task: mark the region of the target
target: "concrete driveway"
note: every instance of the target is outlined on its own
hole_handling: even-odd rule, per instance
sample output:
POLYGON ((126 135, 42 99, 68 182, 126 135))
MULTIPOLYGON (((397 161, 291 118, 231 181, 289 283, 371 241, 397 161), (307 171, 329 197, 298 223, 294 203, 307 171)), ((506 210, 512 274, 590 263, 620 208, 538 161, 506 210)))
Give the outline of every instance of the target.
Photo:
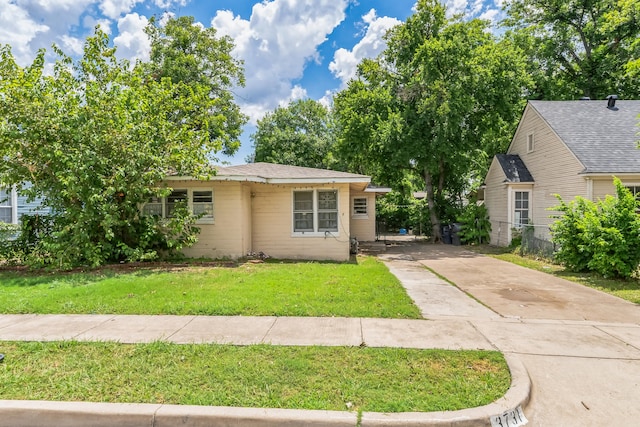
POLYGON ((525 412, 532 426, 571 426, 640 425, 640 306, 565 280, 468 251, 462 247, 394 241, 380 257, 407 287, 407 291, 421 308, 426 319, 463 319, 481 333, 495 348, 521 360, 529 373, 532 383, 532 398, 525 412), (447 281, 455 285, 440 293, 447 281))

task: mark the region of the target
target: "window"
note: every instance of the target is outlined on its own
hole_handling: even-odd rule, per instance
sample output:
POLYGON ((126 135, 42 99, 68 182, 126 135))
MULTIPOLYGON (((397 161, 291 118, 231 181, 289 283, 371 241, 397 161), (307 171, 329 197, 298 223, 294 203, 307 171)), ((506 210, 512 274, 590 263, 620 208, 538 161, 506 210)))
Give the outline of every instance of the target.
POLYGON ((13 222, 13 218, 12 211, 13 213, 12 198, 12 191, 9 189, 0 189, 0 222, 11 223, 13 222))
POLYGON ((163 203, 162 198, 157 197, 153 197, 143 206, 143 214, 147 216, 154 216, 163 217, 163 203))
POLYGON ((176 209, 180 203, 187 202, 188 204, 188 190, 175 190, 165 199, 165 217, 169 218, 173 217, 176 209))
POLYGON ((304 192, 294 192, 294 232, 313 232, 314 230, 313 191, 306 191, 304 192))
POLYGON ((630 191, 636 199, 640 201, 640 185, 633 185, 629 186, 626 186, 626 188, 630 190, 630 191))
POLYGON ((338 192, 335 190, 319 190, 315 191, 293 191, 293 231, 297 233, 330 232, 338 232, 338 192))
POLYGON ((368 215, 368 199, 365 197, 358 197, 353 199, 353 215, 356 216, 364 216, 368 215))
POLYGON ((325 231, 338 231, 338 214, 337 195, 337 191, 318 191, 318 231, 324 232, 325 231))
POLYGON ((202 215, 201 219, 202 218, 206 218, 213 219, 213 195, 212 191, 202 190, 197 191, 193 191, 193 198, 192 207, 194 215, 202 215))
POLYGON ((194 190, 186 189, 178 189, 171 192, 171 194, 165 198, 157 197, 153 197, 143 206, 142 211, 143 215, 165 218, 171 218, 174 214, 176 207, 181 203, 186 203, 191 212, 195 215, 201 216, 197 222, 212 222, 214 218, 213 190, 199 189, 194 190))
POLYGON ((530 153, 534 151, 535 146, 534 134, 532 133, 527 135, 527 153, 530 153))
POLYGON ((524 225, 529 224, 529 191, 516 191, 515 194, 514 224, 515 228, 520 228, 524 225))

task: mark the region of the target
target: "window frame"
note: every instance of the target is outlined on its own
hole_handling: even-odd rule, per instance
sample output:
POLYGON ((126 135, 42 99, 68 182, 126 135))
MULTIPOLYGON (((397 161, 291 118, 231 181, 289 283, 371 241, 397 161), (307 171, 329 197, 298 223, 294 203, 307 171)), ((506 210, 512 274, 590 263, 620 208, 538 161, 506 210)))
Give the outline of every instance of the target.
POLYGON ((182 187, 173 189, 170 195, 163 197, 152 197, 150 202, 145 203, 142 207, 142 215, 153 215, 163 219, 170 219, 171 217, 169 213, 172 194, 180 192, 186 192, 186 199, 188 208, 191 213, 194 214, 194 204, 206 203, 210 203, 211 207, 210 208, 211 213, 199 218, 196 222, 196 224, 215 224, 215 192, 213 188, 207 187, 198 187, 186 188, 182 187), (194 194, 199 192, 202 193, 209 192, 211 195, 211 202, 194 202, 194 194), (149 209, 148 209, 151 204, 161 208, 159 213, 151 213, 149 209))
POLYGON ((535 137, 534 133, 529 133, 526 138, 527 152, 527 153, 531 153, 535 151, 535 137))
MULTIPOLYGON (((292 217, 291 232, 293 237, 314 237, 325 236, 328 234, 339 233, 340 229, 340 194, 338 189, 328 188, 320 188, 316 189, 293 189, 291 193, 292 206, 291 204, 292 217), (312 206, 311 210, 307 209, 300 209, 296 203, 296 194, 303 193, 312 194, 311 198, 312 206), (311 215, 312 228, 300 229, 296 227, 296 222, 302 220, 297 216, 301 214, 311 215), (335 203, 335 207, 322 207, 321 193, 334 193, 335 199, 330 202, 335 203), (323 221, 335 221, 335 227, 330 227, 322 226, 323 221), (333 214, 335 219, 327 218, 327 214, 333 214)), ((324 200, 326 202, 331 200, 324 200)))
POLYGON ((367 219, 369 216, 369 198, 365 196, 354 196, 352 199, 352 217, 355 219, 367 219), (355 202, 358 200, 364 201, 364 205, 357 206, 355 202), (364 208, 363 211, 358 212, 358 208, 364 208))
POLYGON ((0 210, 9 212, 8 216, 9 220, 8 222, 0 219, 0 222, 11 224, 18 224, 17 211, 17 193, 14 187, 0 187, 0 191, 5 195, 0 195, 0 210))
POLYGON ((529 224, 531 220, 531 190, 514 190, 513 199, 513 204, 512 208, 513 212, 513 228, 520 229, 529 224), (527 205, 525 209, 522 205, 518 208, 518 202, 522 203, 526 200, 522 199, 519 200, 518 193, 527 195, 526 202, 527 205), (528 220, 526 222, 522 222, 522 211, 527 213, 526 219, 528 220))

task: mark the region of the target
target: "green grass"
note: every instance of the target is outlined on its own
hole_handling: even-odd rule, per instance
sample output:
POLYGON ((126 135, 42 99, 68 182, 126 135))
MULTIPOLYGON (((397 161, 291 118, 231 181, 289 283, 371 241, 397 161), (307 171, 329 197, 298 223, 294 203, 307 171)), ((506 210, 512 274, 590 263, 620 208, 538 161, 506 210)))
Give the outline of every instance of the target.
POLYGON ((310 347, 191 345, 180 345, 158 342, 149 344, 129 345, 110 343, 82 343, 72 342, 38 343, 1 342, 0 351, 6 355, 4 363, 0 364, 0 395, 4 399, 71 401, 166 403, 171 404, 339 410, 390 412, 455 410, 487 404, 504 395, 510 384, 509 371, 502 355, 496 352, 366 348, 356 347, 310 347))
POLYGON ((567 269, 560 265, 553 263, 546 259, 532 256, 522 256, 512 252, 504 252, 488 247, 479 247, 478 251, 487 255, 525 267, 543 272, 593 288, 613 295, 634 303, 640 304, 640 279, 632 279, 626 280, 605 278, 595 273, 584 273, 574 272, 567 269))
POLYGON ((203 267, 184 267, 171 270, 140 270, 126 272, 108 269, 87 273, 57 273, 39 274, 5 271, 0 273, 0 313, 123 314, 220 315, 328 316, 394 318, 420 318, 420 312, 408 296, 400 283, 381 262, 372 257, 358 257, 358 263, 319 263, 315 262, 246 264, 235 266, 203 267))

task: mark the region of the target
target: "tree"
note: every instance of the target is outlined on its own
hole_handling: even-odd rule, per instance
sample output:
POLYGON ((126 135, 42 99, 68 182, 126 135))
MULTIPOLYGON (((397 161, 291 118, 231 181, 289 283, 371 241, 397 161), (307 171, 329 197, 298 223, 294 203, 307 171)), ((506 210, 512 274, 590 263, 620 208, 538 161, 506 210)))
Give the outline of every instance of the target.
POLYGON ((257 122, 257 130, 251 137, 255 151, 252 161, 259 162, 269 162, 273 163, 318 168, 326 168, 330 166, 331 158, 329 153, 333 144, 333 133, 332 116, 329 110, 319 102, 309 99, 297 100, 285 107, 279 107, 257 122))
MULTIPOLYGON (((211 122, 216 125, 209 127, 210 139, 221 146, 224 154, 233 155, 240 146, 239 137, 248 118, 240 112, 239 106, 235 102, 231 90, 234 85, 244 86, 244 78, 242 61, 233 58, 231 53, 235 44, 230 37, 217 37, 215 28, 204 28, 195 24, 193 16, 169 18, 163 25, 158 25, 153 17, 145 30, 151 41, 151 62, 144 65, 151 77, 157 81, 169 77, 174 84, 183 83, 187 88, 208 91, 212 99, 210 106, 211 122)), ((183 118, 178 114, 174 119, 178 124, 183 118)))
POLYGON ((466 22, 460 18, 446 19, 446 8, 436 0, 419 0, 415 14, 387 34, 388 47, 379 58, 361 62, 358 71, 358 79, 351 81, 346 89, 335 97, 335 112, 339 126, 338 152, 353 162, 367 165, 369 171, 381 182, 399 182, 407 172, 422 178, 426 192, 433 238, 440 239, 440 219, 447 207, 447 199, 455 198, 486 172, 490 158, 496 153, 505 149, 523 107, 522 93, 527 81, 522 54, 508 41, 499 41, 488 32, 487 22, 478 20, 466 22))
POLYGON ((624 98, 631 99, 640 96, 640 88, 637 83, 640 48, 640 3, 636 0, 509 0, 505 6, 508 17, 503 24, 513 30, 512 36, 525 48, 530 59, 529 69, 536 81, 532 96, 541 99, 574 99, 583 95, 595 99, 604 99, 607 95, 616 94, 624 98))
MULTIPOLYGON (((145 64, 132 65, 126 61, 118 61, 106 35, 97 28, 95 35, 87 39, 82 57, 77 62, 54 47, 59 57, 53 67, 53 76, 45 75, 44 51, 40 51, 32 64, 24 68, 15 63, 9 45, 0 49, 0 151, 3 160, 0 164, 0 181, 5 185, 16 185, 18 190, 32 198, 41 198, 43 205, 54 211, 52 231, 39 242, 36 252, 42 255, 41 259, 58 267, 81 265, 97 265, 110 261, 145 259, 156 256, 159 250, 175 248, 194 242, 193 218, 185 212, 167 222, 141 215, 141 207, 150 197, 166 195, 170 191, 158 184, 170 173, 203 177, 210 173, 209 155, 222 149, 231 136, 226 133, 229 128, 219 114, 210 114, 221 105, 205 84, 174 83, 170 78, 150 78, 145 64)), ((222 60, 217 74, 226 76, 222 60)), ((235 68, 230 68, 228 78, 236 74, 235 68)))

